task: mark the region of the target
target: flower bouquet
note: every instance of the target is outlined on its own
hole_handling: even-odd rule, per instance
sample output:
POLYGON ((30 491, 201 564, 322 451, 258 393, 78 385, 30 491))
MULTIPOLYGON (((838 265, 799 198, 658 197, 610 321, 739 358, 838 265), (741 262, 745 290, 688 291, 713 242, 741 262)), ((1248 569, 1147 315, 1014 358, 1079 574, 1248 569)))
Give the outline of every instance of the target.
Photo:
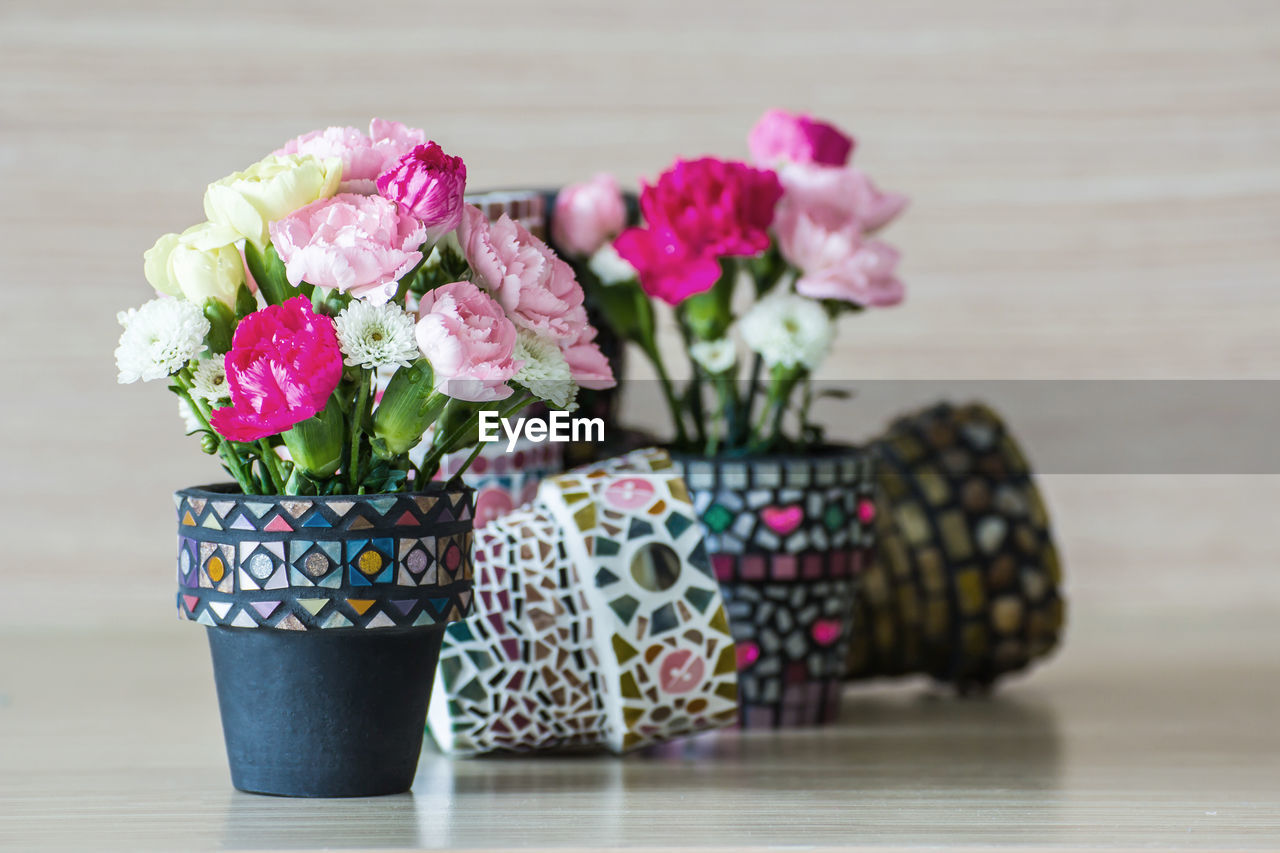
POLYGON ((508 417, 534 401, 571 411, 578 387, 608 387, 614 380, 583 308, 583 292, 570 267, 520 225, 505 216, 493 223, 464 201, 466 166, 416 129, 374 119, 368 132, 336 127, 299 136, 251 167, 210 184, 204 198, 206 222, 160 238, 145 256, 145 275, 160 296, 119 316, 124 329, 116 354, 120 381, 167 380, 204 451, 217 456, 235 483, 179 491, 179 616, 207 625, 233 782, 245 791, 314 796, 363 795, 406 791, 412 780, 443 626, 470 611, 472 578, 472 495, 456 477, 433 482, 442 457, 479 447, 479 420, 489 412, 508 417), (410 451, 425 440, 430 447, 410 462, 410 451))
POLYGON ((641 225, 614 233, 622 210, 616 182, 606 176, 564 190, 552 233, 575 264, 591 299, 616 334, 636 344, 654 365, 672 420, 676 458, 683 466, 729 604, 741 670, 744 724, 769 725, 824 721, 835 714, 855 577, 867 556, 873 512, 869 458, 860 448, 829 446, 809 413, 817 396, 811 377, 828 354, 841 316, 901 302, 904 287, 897 274, 898 251, 873 235, 905 209, 906 197, 882 191, 849 162, 855 142, 836 127, 806 116, 770 109, 748 134, 752 163, 711 158, 680 160, 640 192, 641 225), (671 306, 692 377, 679 388, 656 336, 659 305, 671 306), (744 364, 738 339, 745 345, 750 364, 744 364))

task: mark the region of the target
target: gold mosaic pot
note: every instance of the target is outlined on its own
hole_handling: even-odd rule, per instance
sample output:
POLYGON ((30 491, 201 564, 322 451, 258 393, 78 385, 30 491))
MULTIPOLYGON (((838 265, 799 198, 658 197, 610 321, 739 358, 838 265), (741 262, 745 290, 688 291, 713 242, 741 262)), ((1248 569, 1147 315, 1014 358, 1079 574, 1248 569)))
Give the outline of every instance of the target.
POLYGON ((832 448, 810 454, 732 458, 676 456, 706 535, 711 564, 724 596, 737 652, 742 726, 775 727, 823 724, 836 719, 850 636, 854 599, 860 573, 868 558, 873 536, 872 457, 859 448, 832 448))
POLYGON ((206 626, 233 785, 244 791, 288 796, 341 797, 402 793, 410 788, 416 769, 432 680, 446 624, 463 618, 470 611, 473 581, 471 489, 435 486, 418 493, 312 497, 242 495, 233 484, 184 489, 175 495, 178 520, 178 616, 206 626))
POLYGON ((1025 668, 1048 655, 1060 641, 1065 609, 1058 554, 1052 539, 1047 512, 1024 455, 1002 420, 984 404, 953 406, 945 403, 896 419, 873 447, 879 465, 875 558, 864 575, 855 606, 854 633, 849 647, 848 677, 856 680, 921 673, 955 686, 962 692, 987 689, 999 677, 1025 668))

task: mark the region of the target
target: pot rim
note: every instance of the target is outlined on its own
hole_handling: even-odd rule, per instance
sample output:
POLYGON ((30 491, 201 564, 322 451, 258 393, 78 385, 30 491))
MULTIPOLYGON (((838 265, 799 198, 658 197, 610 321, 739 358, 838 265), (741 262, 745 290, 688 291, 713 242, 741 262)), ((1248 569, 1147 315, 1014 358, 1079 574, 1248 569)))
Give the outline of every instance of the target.
POLYGON ((408 497, 445 494, 474 493, 475 489, 465 483, 448 489, 443 481, 430 481, 426 489, 409 491, 356 494, 306 495, 273 494, 263 495, 243 493, 236 482, 225 482, 192 486, 176 490, 175 494, 193 497, 226 500, 269 501, 300 500, 325 501, 351 501, 356 502, 391 497, 408 497))

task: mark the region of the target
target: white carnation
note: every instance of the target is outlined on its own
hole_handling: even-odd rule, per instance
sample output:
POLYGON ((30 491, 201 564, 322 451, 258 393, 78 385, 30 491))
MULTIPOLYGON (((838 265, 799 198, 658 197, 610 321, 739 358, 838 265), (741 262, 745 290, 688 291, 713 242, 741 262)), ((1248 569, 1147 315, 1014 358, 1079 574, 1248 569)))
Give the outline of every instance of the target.
POLYGON ((690 347, 690 354, 694 361, 700 365, 711 374, 720 374, 732 369, 737 360, 736 349, 732 339, 725 337, 711 341, 700 341, 693 343, 690 347))
POLYGON ((777 293, 758 302, 745 314, 740 322, 741 333, 749 348, 760 355, 767 366, 803 367, 812 371, 823 359, 829 350, 834 334, 834 325, 824 309, 818 302, 789 293, 777 293))
POLYGON ((225 360, 220 354, 211 358, 198 361, 192 372, 192 387, 190 391, 193 398, 205 401, 215 408, 227 405, 231 398, 225 368, 225 360))
POLYGON ((119 383, 124 384, 165 378, 181 370, 188 361, 206 349, 204 339, 211 329, 199 306, 191 302, 169 298, 158 298, 145 303, 139 308, 117 313, 117 318, 124 329, 115 353, 119 383))
POLYGON ((638 274, 635 268, 617 253, 611 242, 607 242, 589 260, 588 267, 604 285, 612 285, 636 279, 638 274))
POLYGON ((420 356, 415 336, 413 319, 395 303, 390 302, 380 305, 358 299, 351 302, 334 320, 337 335, 348 366, 359 366, 368 369, 393 366, 409 366, 420 356))
POLYGON ((558 408, 570 411, 576 407, 577 386, 573 381, 570 367, 556 342, 543 338, 528 330, 522 330, 518 336, 513 355, 514 360, 524 362, 513 379, 541 399, 550 402, 558 408))

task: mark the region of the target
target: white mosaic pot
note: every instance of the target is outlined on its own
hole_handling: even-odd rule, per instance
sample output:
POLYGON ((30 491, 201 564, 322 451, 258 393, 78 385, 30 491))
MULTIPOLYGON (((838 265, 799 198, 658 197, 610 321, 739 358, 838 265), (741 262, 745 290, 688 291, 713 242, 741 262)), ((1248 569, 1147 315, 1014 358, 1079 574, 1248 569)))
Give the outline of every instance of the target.
POLYGON ((648 449, 546 480, 534 504, 494 520, 476 536, 476 615, 446 631, 428 729, 444 751, 455 754, 595 745, 619 753, 682 735, 732 724, 736 718, 735 653, 725 610, 685 486, 663 451, 648 449))

